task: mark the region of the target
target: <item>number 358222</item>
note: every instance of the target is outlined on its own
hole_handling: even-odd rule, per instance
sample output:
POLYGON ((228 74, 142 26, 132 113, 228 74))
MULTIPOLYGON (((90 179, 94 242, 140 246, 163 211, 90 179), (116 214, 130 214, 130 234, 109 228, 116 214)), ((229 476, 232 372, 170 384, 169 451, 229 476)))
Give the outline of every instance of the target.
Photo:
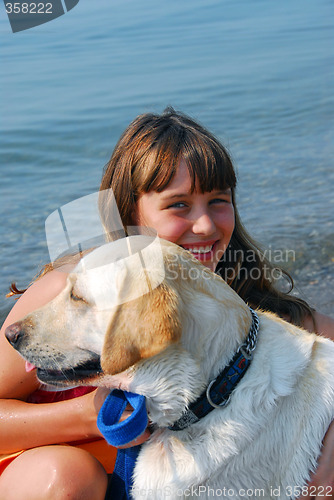
POLYGON ((40 2, 38 3, 30 2, 32 3, 24 2, 22 3, 16 2, 9 3, 8 1, 5 5, 7 14, 52 14, 52 3, 44 3, 40 2))

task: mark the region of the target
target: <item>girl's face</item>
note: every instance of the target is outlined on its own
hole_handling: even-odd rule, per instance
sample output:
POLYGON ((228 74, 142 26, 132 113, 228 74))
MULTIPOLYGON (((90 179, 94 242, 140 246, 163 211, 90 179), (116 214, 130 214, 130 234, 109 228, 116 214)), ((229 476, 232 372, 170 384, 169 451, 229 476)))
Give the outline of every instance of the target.
POLYGON ((214 271, 218 262, 223 255, 231 238, 234 228, 235 221, 230 189, 222 190, 214 190, 210 192, 201 193, 197 188, 191 194, 191 179, 185 161, 181 160, 179 167, 171 183, 161 192, 152 191, 142 194, 137 201, 135 217, 135 225, 151 227, 157 231, 158 236, 179 245, 189 251, 207 267, 214 271))

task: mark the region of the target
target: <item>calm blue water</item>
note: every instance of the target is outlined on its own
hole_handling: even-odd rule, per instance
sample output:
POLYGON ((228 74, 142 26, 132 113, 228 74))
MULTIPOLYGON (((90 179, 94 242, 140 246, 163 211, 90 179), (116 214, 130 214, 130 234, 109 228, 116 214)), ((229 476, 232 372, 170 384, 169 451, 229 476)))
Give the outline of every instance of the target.
MULTIPOLYGON (((239 207, 246 226, 255 237, 271 248, 293 249, 297 258, 287 265, 294 275, 301 295, 324 312, 332 313, 334 304, 333 235, 334 142, 333 67, 333 22, 334 6, 332 0, 293 0, 278 2, 259 0, 190 0, 162 2, 151 0, 80 0, 79 4, 67 14, 49 23, 26 31, 12 34, 2 3, 0 7, 0 65, 1 152, 0 165, 1 269, 0 292, 2 298, 11 280, 16 280, 19 286, 25 286, 48 258, 44 229, 45 218, 60 205, 98 189, 102 170, 120 133, 138 113, 163 110, 169 104, 190 114, 218 135, 229 148, 236 163, 239 180, 239 207)), ((1 320, 13 302, 0 298, 1 320)))

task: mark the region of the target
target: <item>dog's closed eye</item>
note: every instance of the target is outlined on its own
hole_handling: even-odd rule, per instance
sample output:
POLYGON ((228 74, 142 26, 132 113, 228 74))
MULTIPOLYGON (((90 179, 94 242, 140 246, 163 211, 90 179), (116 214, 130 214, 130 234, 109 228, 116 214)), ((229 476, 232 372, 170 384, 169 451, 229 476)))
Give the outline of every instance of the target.
POLYGON ((70 292, 70 297, 72 301, 78 302, 82 302, 87 304, 87 302, 84 298, 80 296, 74 291, 74 287, 73 286, 70 292))

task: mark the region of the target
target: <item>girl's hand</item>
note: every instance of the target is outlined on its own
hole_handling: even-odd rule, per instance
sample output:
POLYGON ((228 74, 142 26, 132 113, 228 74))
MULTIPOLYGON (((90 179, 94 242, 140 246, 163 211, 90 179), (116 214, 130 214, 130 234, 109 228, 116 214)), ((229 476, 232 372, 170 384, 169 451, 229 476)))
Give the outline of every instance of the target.
MULTIPOLYGON (((94 400, 96 415, 98 414, 106 398, 109 394, 111 390, 104 388, 98 388, 95 392, 90 394, 94 394, 94 400)), ((142 434, 135 440, 131 442, 126 445, 118 447, 121 449, 132 447, 143 443, 150 437, 150 433, 148 429, 146 429, 143 434, 142 434)), ((127 404, 127 406, 121 417, 120 421, 124 420, 131 415, 133 410, 131 406, 127 404)))
POLYGON ((299 497, 300 500, 306 500, 315 499, 320 500, 334 498, 334 420, 328 430, 324 439, 322 452, 318 462, 318 466, 316 472, 314 473, 308 486, 308 495, 299 497))

